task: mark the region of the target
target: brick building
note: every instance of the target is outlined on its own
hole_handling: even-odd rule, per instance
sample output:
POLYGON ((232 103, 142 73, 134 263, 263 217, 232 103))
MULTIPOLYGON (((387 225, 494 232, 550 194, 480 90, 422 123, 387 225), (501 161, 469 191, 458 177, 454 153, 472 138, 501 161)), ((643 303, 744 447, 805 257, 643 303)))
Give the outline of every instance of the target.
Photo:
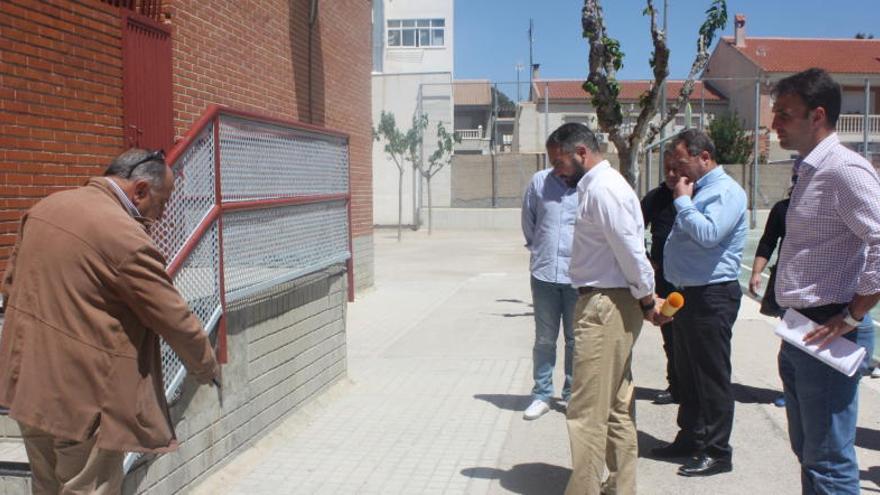
MULTIPOLYGON (((180 137, 212 103, 334 129, 350 136, 353 230, 357 287, 372 284, 372 254, 371 83, 370 1, 366 0, 319 2, 311 0, 165 0, 147 12, 170 32, 171 97, 168 108, 151 108, 170 112, 174 135, 180 137), (316 11, 310 26, 310 8, 316 11)), ((0 185, 0 269, 5 266, 21 213, 37 200, 54 191, 82 184, 85 178, 100 173, 111 158, 133 140, 125 132, 123 31, 119 17, 127 10, 114 4, 135 4, 143 10, 156 0, 0 0, 0 185)), ((134 60, 150 73, 154 60, 134 60)))
MULTIPOLYGON (((365 0, 0 0, 0 270, 5 267, 22 213, 41 198, 56 191, 81 185, 88 177, 100 174, 112 158, 129 146, 174 149, 176 140, 186 142, 213 104, 266 118, 264 129, 280 123, 318 135, 347 136, 349 201, 352 252, 355 288, 373 285, 373 232, 371 104, 371 1, 365 0)), ((327 387, 346 374, 345 321, 347 281, 344 264, 335 263, 313 272, 297 271, 281 283, 266 285, 232 302, 228 290, 221 335, 228 335, 228 362, 224 368, 221 401, 217 390, 182 382, 171 410, 181 447, 177 452, 131 463, 124 493, 173 493, 189 487, 327 387)), ((15 441, 17 425, 0 415, 0 440, 15 441)), ((27 482, 0 476, 0 493, 15 493, 27 482)), ((285 162, 281 165, 317 171, 314 164, 285 162)), ((312 238, 319 238, 326 226, 312 221, 312 238)), ((272 229, 263 227, 264 237, 251 242, 270 244, 272 229)), ((282 243, 280 249, 297 250, 282 243)))

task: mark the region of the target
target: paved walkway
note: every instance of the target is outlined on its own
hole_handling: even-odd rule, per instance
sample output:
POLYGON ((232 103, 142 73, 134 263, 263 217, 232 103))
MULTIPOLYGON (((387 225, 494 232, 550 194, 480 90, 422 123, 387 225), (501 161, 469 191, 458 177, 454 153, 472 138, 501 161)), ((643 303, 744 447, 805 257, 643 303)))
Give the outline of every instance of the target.
MULTIPOLYGON (((570 473, 569 449, 563 414, 556 410, 531 423, 520 417, 529 400, 533 331, 527 268, 528 258, 518 232, 463 232, 407 233, 400 244, 392 231, 376 230, 376 285, 348 307, 349 378, 311 402, 193 490, 197 494, 370 494, 511 493, 548 495, 561 494, 570 473)), ((772 334, 772 321, 758 314, 756 302, 745 299, 734 333, 734 376, 737 405, 733 436, 734 472, 699 480, 675 476, 676 463, 639 458, 639 492, 646 494, 800 494, 798 467, 786 441, 784 410, 770 404, 781 388, 774 364, 778 341, 772 334)), ((640 450, 643 454, 660 441, 670 440, 675 434, 675 406, 657 406, 649 400, 665 383, 665 364, 659 330, 645 325, 634 358, 640 450)), ((863 382, 858 445, 864 492, 880 492, 880 420, 867 414, 880 409, 880 380, 863 382)))

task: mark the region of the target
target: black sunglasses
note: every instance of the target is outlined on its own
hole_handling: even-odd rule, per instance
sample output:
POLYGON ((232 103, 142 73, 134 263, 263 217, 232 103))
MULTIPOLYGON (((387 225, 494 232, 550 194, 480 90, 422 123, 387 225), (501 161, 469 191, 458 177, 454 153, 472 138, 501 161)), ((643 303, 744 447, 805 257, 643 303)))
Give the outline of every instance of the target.
POLYGON ((164 150, 160 149, 159 150, 149 151, 145 157, 131 166, 128 171, 128 174, 123 178, 130 179, 131 176, 136 169, 143 164, 153 161, 159 161, 165 164, 165 154, 164 150))

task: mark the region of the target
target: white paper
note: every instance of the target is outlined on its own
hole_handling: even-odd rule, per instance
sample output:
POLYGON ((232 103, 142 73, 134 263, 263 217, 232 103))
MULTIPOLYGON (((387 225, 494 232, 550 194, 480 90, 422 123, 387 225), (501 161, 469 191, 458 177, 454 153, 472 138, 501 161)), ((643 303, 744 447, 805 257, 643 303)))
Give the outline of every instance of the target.
POLYGON ((858 369, 866 353, 866 349, 842 337, 837 337, 821 350, 819 346, 819 342, 808 345, 804 344, 803 338, 806 334, 821 325, 814 322, 799 312, 793 309, 788 309, 785 313, 782 320, 775 330, 776 334, 790 344, 795 346, 819 360, 848 376, 852 376, 858 369))

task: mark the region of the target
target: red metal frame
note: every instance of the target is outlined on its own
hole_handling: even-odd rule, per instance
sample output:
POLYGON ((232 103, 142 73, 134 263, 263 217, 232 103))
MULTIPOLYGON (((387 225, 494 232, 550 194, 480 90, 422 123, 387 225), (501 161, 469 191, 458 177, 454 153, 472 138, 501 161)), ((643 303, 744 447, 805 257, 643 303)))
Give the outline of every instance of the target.
POLYGON ((209 229, 215 220, 219 218, 221 210, 218 205, 214 205, 203 220, 196 229, 193 234, 181 248, 178 255, 174 259, 166 268, 168 275, 173 278, 194 249, 195 249, 205 234, 209 229))
MULTIPOLYGON (((227 307, 225 295, 225 279, 224 260, 223 237, 223 217, 221 213, 218 217, 218 240, 219 286, 221 305, 223 312, 219 324, 217 343, 217 355, 218 361, 222 364, 228 363, 227 341, 227 307)), ((213 121, 214 157, 215 204, 222 210, 222 191, 221 187, 220 162, 221 151, 220 147, 219 124, 219 114, 217 114, 213 121)))
POLYGON ((348 285, 348 302, 354 302, 354 284, 351 197, 351 167, 348 163, 348 191, 344 194, 337 194, 302 196, 283 198, 224 202, 222 196, 219 125, 221 115, 237 116, 298 130, 311 132, 343 138, 348 146, 350 139, 348 134, 314 125, 293 121, 289 121, 253 112, 236 110, 217 105, 210 105, 206 111, 168 152, 165 161, 172 166, 192 144, 209 124, 213 124, 214 154, 214 175, 215 203, 167 269, 169 276, 173 277, 200 242, 215 220, 218 222, 219 262, 219 284, 221 303, 223 314, 219 323, 217 343, 217 355, 219 362, 228 363, 224 261, 223 254, 223 216, 225 212, 308 204, 346 200, 348 223, 348 245, 350 256, 346 262, 348 285))

